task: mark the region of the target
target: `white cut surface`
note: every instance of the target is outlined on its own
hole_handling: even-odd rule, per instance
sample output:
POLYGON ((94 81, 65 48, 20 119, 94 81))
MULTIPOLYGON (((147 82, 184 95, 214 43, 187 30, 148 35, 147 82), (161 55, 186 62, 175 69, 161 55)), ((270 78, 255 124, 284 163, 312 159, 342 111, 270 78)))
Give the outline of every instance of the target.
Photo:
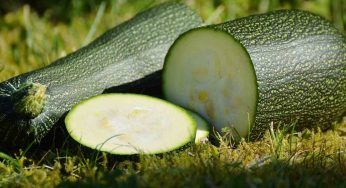
POLYGON ((195 144, 199 144, 208 139, 209 133, 209 125, 207 121, 205 120, 200 116, 193 112, 189 111, 189 112, 191 116, 194 120, 196 122, 197 128, 195 140, 195 144))
POLYGON ((151 154, 167 152, 178 148, 194 140, 196 132, 196 126, 195 122, 189 114, 183 109, 166 101, 148 96, 133 94, 103 94, 84 101, 73 108, 66 117, 65 122, 68 131, 73 138, 80 143, 91 148, 111 153, 128 155, 141 153, 146 154, 151 154))
POLYGON ((163 77, 163 89, 166 97, 169 101, 197 112, 209 121, 219 132, 225 127, 230 127, 235 136, 245 137, 249 132, 254 120, 257 102, 257 88, 255 72, 249 55, 242 45, 226 32, 216 30, 209 28, 201 28, 192 30, 178 38, 169 51, 165 61, 163 77))

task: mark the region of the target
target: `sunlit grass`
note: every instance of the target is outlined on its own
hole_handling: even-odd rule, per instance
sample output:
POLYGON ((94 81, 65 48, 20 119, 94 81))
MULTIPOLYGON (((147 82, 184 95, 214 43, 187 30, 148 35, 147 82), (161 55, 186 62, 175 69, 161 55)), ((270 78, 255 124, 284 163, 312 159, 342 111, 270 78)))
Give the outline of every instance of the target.
POLYGON ((23 156, 16 158, 18 165, 6 159, 0 164, 0 185, 9 186, 19 185, 24 187, 33 186, 48 186, 60 184, 66 186, 77 185, 133 185, 155 187, 179 187, 186 186, 190 187, 211 186, 242 186, 316 187, 341 187, 345 186, 344 177, 346 170, 346 156, 345 151, 346 145, 345 138, 340 131, 316 132, 307 131, 299 132, 288 132, 282 129, 267 132, 263 140, 255 142, 249 142, 243 141, 236 145, 225 144, 222 140, 220 146, 214 146, 208 142, 200 145, 192 145, 180 150, 161 155, 147 156, 120 157, 107 154, 94 152, 73 144, 59 149, 53 148, 47 151, 35 151, 32 159, 28 159, 23 156))
MULTIPOLYGON (((167 154, 152 156, 142 156, 122 157, 91 151, 79 145, 68 138, 63 145, 40 148, 22 148, 23 152, 0 151, 0 187, 49 187, 58 185, 65 186, 73 186, 77 182, 83 186, 104 185, 120 186, 171 187, 183 186, 190 187, 237 186, 308 187, 346 187, 345 177, 346 171, 346 127, 344 123, 327 132, 309 131, 298 132, 282 129, 274 129, 268 130, 264 139, 256 142, 243 141, 239 144, 235 145, 225 138, 220 139, 219 147, 208 142, 198 146, 192 145, 167 154)), ((73 14, 69 21, 56 19, 49 10, 40 16, 28 5, 20 7, 17 11, 9 12, 0 18, 0 82, 16 75, 42 67, 67 54, 78 49, 110 28, 128 19, 141 10, 153 5, 165 1, 140 1, 120 0, 118 1, 107 1, 103 4, 97 3, 92 12, 81 12, 73 14)), ((221 22, 257 13, 283 8, 299 8, 319 14, 332 21, 341 31, 345 32, 345 3, 341 0, 317 0, 313 1, 293 0, 288 1, 268 0, 218 0, 214 1, 194 0, 183 1, 198 12, 208 24, 221 22)))

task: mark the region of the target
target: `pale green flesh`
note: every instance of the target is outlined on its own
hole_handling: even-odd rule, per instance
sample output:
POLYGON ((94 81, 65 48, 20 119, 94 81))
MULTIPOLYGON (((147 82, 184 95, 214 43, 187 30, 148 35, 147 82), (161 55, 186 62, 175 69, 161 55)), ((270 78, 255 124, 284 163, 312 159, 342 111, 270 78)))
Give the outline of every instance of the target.
POLYGON ((195 140, 195 144, 198 144, 208 140, 209 132, 209 126, 207 121, 205 120, 200 116, 193 112, 189 111, 189 113, 196 123, 197 127, 196 135, 195 140))
POLYGON ((111 153, 128 155, 141 153, 146 154, 152 154, 166 152, 176 149, 195 139, 196 130, 196 126, 195 122, 187 112, 183 109, 160 99, 153 98, 148 96, 131 94, 106 94, 94 97, 79 104, 72 109, 65 119, 66 126, 68 131, 73 138, 80 143, 91 148, 111 153))
POLYGON ((163 81, 164 93, 168 100, 172 102, 197 112, 200 114, 215 126, 216 130, 220 131, 225 127, 230 127, 234 136, 239 136, 244 137, 248 134, 253 123, 256 109, 257 99, 257 91, 256 76, 249 55, 239 42, 235 41, 232 36, 222 31, 218 31, 208 28, 200 28, 188 32, 181 36, 173 45, 169 51, 164 66, 163 81))

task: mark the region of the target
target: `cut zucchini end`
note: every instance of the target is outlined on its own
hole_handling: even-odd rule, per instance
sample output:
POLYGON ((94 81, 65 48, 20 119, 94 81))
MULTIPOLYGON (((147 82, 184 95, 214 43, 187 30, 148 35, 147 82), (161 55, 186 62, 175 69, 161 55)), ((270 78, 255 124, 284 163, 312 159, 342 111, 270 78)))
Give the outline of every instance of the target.
POLYGON ((85 146, 102 151, 120 155, 143 154, 154 154, 168 152, 178 148, 194 140, 196 132, 196 123, 188 113, 182 108, 163 100, 147 96, 134 94, 103 94, 84 101, 75 106, 68 114, 65 119, 66 128, 73 139, 85 146))
POLYGON ((248 135, 254 122, 257 105, 257 101, 258 95, 256 74, 250 56, 246 50, 236 39, 226 32, 206 27, 191 30, 180 36, 171 47, 166 57, 163 72, 163 90, 164 94, 168 100, 174 103, 197 112, 209 121, 215 127, 217 131, 221 131, 225 127, 231 127, 233 137, 244 137, 248 135))
POLYGON ((209 132, 210 132, 210 128, 208 122, 203 118, 199 115, 191 111, 188 111, 189 113, 196 123, 197 127, 196 135, 195 140, 195 144, 199 144, 204 142, 204 141, 208 140, 209 132))

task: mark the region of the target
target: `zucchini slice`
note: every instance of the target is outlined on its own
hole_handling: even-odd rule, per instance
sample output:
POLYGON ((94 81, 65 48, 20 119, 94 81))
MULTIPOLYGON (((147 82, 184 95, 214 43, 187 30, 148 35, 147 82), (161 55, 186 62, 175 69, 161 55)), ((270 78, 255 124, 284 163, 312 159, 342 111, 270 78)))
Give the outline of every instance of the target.
POLYGON ((200 114, 215 126, 217 131, 221 131, 225 127, 232 127, 232 134, 242 136, 247 135, 254 121, 258 95, 257 90, 256 75, 249 55, 243 46, 230 35, 226 32, 210 28, 198 28, 189 31, 180 36, 171 47, 166 57, 163 72, 163 90, 167 99, 172 102, 197 112, 200 114))
POLYGON ((199 115, 193 112, 189 111, 190 115, 194 120, 196 122, 197 128, 195 139, 195 144, 199 144, 207 140, 209 135, 210 129, 210 127, 207 121, 199 115))
POLYGON ((73 139, 85 146, 95 149, 115 154, 125 155, 138 154, 154 154, 166 152, 176 149, 194 140, 196 132, 196 124, 187 111, 182 108, 163 100, 143 95, 133 94, 103 94, 84 101, 73 107, 65 119, 66 128, 73 139))

